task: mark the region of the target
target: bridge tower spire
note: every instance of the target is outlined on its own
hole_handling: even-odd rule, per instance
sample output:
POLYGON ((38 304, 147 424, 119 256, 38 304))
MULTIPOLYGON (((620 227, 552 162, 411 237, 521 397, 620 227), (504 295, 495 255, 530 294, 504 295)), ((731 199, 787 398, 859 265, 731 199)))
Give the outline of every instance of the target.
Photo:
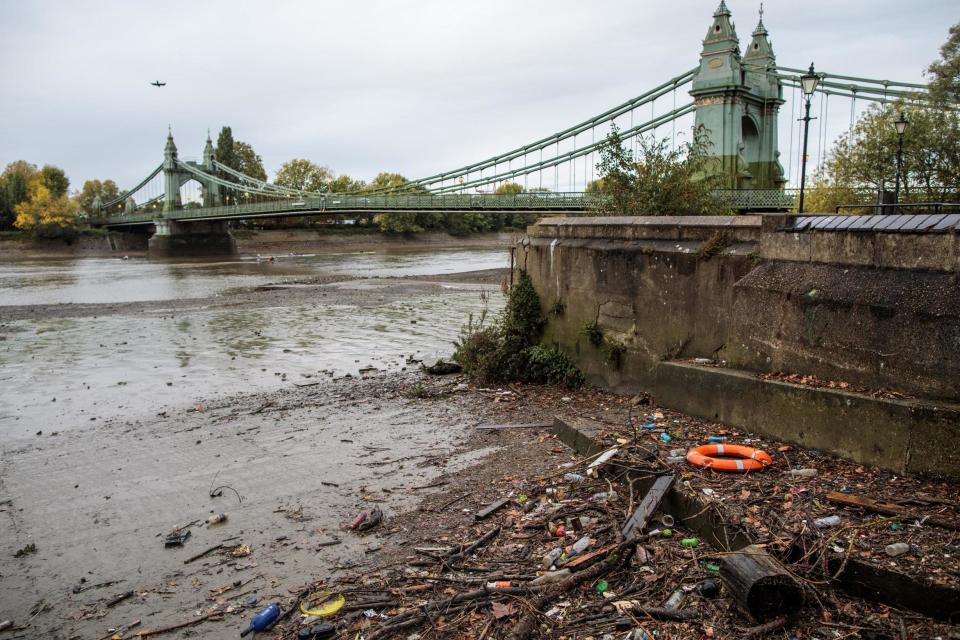
POLYGON ((164 151, 163 171, 164 177, 165 191, 164 204, 163 209, 164 213, 178 209, 181 205, 180 190, 181 183, 180 176, 177 166, 178 158, 178 152, 172 134, 172 129, 168 126, 168 134, 164 151))
POLYGON ((782 102, 782 88, 775 72, 775 58, 761 17, 746 54, 741 57, 739 40, 726 3, 721 0, 703 43, 699 68, 693 79, 690 93, 694 98, 696 109, 695 125, 705 129, 709 143, 708 154, 711 158, 707 171, 722 176, 722 186, 731 189, 766 189, 781 188, 785 182, 777 148, 777 115, 782 102))
MULTIPOLYGON (((203 207, 219 206, 221 203, 220 186, 212 182, 206 181, 203 185, 203 207)), ((216 171, 214 163, 215 157, 214 147, 211 138, 209 128, 203 152, 203 164, 205 171, 209 174, 213 175, 216 171)))

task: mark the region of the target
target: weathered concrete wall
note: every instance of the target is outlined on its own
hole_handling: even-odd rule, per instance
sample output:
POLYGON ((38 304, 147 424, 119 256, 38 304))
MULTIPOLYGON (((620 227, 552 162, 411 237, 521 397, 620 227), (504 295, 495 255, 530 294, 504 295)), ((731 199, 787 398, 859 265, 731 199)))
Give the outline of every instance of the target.
MULTIPOLYGON (((590 383, 622 391, 663 390, 669 378, 671 403, 698 414, 760 429, 760 422, 781 419, 785 429, 799 429, 792 439, 803 441, 795 416, 802 414, 822 433, 841 428, 857 414, 864 424, 875 426, 902 419, 905 430, 935 430, 956 420, 960 413, 932 414, 912 409, 907 414, 870 412, 862 402, 855 411, 834 411, 815 419, 828 403, 817 409, 817 401, 765 401, 763 412, 743 394, 771 394, 755 374, 780 371, 846 382, 854 389, 886 389, 945 402, 960 402, 960 264, 956 234, 837 234, 837 238, 823 239, 824 233, 785 232, 783 216, 741 216, 726 218, 553 218, 532 226, 518 248, 517 266, 528 270, 550 316, 545 338, 574 356, 590 383), (680 390, 663 371, 663 363, 708 357, 758 382, 755 386, 743 384, 705 399, 684 398, 701 392, 694 383, 680 390), (600 347, 592 345, 584 325, 596 322, 604 338, 600 347), (736 409, 712 410, 709 405, 722 399, 736 409)), ((869 432, 834 437, 832 449, 899 470, 922 470, 902 460, 910 436, 893 443, 894 452, 857 450, 869 432)))

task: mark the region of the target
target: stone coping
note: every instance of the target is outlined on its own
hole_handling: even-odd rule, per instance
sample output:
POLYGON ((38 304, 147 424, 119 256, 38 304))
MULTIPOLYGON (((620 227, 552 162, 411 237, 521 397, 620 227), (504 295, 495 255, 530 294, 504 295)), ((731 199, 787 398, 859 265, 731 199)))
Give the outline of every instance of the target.
POLYGON ((761 228, 763 217, 758 215, 716 216, 679 216, 599 216, 553 217, 545 218, 537 222, 534 226, 539 227, 587 227, 628 225, 633 226, 662 227, 753 228, 761 228))

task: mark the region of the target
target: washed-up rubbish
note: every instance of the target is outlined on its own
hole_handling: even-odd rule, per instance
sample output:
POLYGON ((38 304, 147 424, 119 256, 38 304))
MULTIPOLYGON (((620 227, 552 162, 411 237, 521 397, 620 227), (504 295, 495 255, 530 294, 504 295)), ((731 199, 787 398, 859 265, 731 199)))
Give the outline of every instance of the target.
POLYGON ((281 614, 281 609, 279 604, 273 603, 254 616, 250 624, 240 635, 243 637, 252 632, 261 632, 265 630, 278 620, 281 614))
POLYGON ((620 449, 617 448, 613 448, 606 451, 596 458, 587 468, 586 475, 590 477, 597 477, 599 469, 616 455, 620 449))
POLYGON ((901 542, 897 543, 890 544, 885 547, 885 552, 888 556, 893 557, 897 557, 906 553, 910 551, 910 544, 901 542))
POLYGON ((579 474, 573 473, 568 473, 563 476, 565 481, 577 483, 585 481, 585 477, 579 474))
POLYGON ((383 516, 381 509, 376 506, 368 512, 363 512, 357 515, 351 523, 350 528, 354 530, 362 531, 371 529, 379 525, 382 520, 383 516))
POLYGON ((227 519, 227 515, 224 513, 219 513, 208 518, 206 522, 208 526, 219 524, 225 522, 227 519))
POLYGON ((602 594, 608 590, 609 586, 608 581, 600 579, 595 585, 595 589, 597 593, 602 594))
POLYGON ((254 606, 258 603, 258 599, 256 595, 251 595, 246 599, 245 604, 247 606, 254 606))
POLYGON ((514 585, 510 581, 495 581, 491 582, 487 582, 485 586, 489 589, 504 588, 508 588, 514 585))
POLYGON ((328 623, 320 623, 322 624, 313 625, 301 628, 297 637, 301 640, 328 640, 336 637, 336 627, 328 623))
POLYGON ((765 451, 741 445, 715 444, 709 444, 703 446, 692 448, 687 453, 687 461, 696 466, 724 472, 740 472, 759 471, 772 464, 772 459, 765 451))
POLYGON ((665 443, 667 443, 671 442, 673 438, 671 437, 669 433, 663 431, 660 435, 660 440, 665 443))
POLYGON ((679 608, 682 604, 684 599, 684 594, 682 590, 676 589, 671 595, 664 604, 664 608, 670 610, 675 610, 679 608))
POLYGON ((182 546, 187 539, 191 536, 191 531, 188 529, 177 529, 167 535, 164 542, 164 546, 167 547, 182 546))
POLYGON ((231 557, 244 557, 249 556, 252 552, 251 547, 247 544, 240 544, 234 548, 231 552, 231 557))
POLYGON ((646 430, 652 430, 656 428, 656 424, 655 423, 651 421, 652 422, 646 422, 646 423, 642 425, 642 428, 646 430))
POLYGON ((816 477, 818 473, 817 469, 813 468, 802 468, 800 469, 793 469, 789 471, 789 475, 797 477, 805 477, 809 478, 816 477))
POLYGON ((672 465, 681 463, 687 460, 685 456, 669 456, 665 459, 667 463, 672 465))
MULTIPOLYGON (((672 529, 668 528, 661 530, 660 535, 663 537, 672 537, 673 533, 672 529)), ((652 531, 651 534, 653 533, 652 531)))
POLYGON ((0 624, 0 631, 4 631, 13 627, 13 621, 11 620, 3 620, 0 624))
POLYGON ((675 524, 675 520, 672 516, 668 514, 664 514, 661 518, 661 524, 665 527, 670 528, 675 524))
POLYGON ((590 502, 598 502, 602 503, 604 502, 616 500, 618 496, 616 492, 610 491, 608 492, 602 492, 594 494, 587 500, 590 502))
POLYGON ((685 538, 681 540, 681 546, 688 548, 695 548, 699 546, 699 541, 695 536, 690 538, 685 538))
POLYGON ((833 515, 828 517, 819 518, 814 520, 814 525, 819 528, 827 528, 839 525, 841 521, 841 516, 833 515))
POLYGON ((711 443, 723 443, 727 441, 727 437, 723 436, 708 436, 707 440, 711 443))
POLYGON ((529 586, 537 586, 559 582, 570 576, 572 572, 568 569, 562 569, 549 572, 533 580, 528 583, 529 586))
POLYGON ((309 594, 305 599, 300 602, 299 609, 303 615, 324 617, 332 615, 338 612, 345 604, 345 597, 341 594, 324 591, 320 591, 309 594))
POLYGON ((705 598, 712 599, 718 596, 720 592, 720 585, 717 580, 709 579, 701 583, 699 587, 700 594, 705 598))
POLYGON ((563 549, 558 547, 558 548, 553 549, 543 556, 542 561, 542 565, 545 570, 549 570, 560 558, 563 554, 563 549))
POLYGON ((572 545, 567 553, 567 558, 572 558, 586 550, 592 543, 590 536, 583 536, 572 545))

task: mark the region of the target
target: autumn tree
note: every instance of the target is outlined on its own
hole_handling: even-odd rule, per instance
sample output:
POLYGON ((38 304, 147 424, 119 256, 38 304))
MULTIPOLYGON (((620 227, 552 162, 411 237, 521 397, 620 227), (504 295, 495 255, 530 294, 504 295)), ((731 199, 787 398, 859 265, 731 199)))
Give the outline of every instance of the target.
POLYGON ((830 212, 838 205, 869 202, 880 189, 893 190, 896 181, 898 137, 893 123, 902 112, 909 123, 903 139, 901 200, 918 199, 925 201, 940 201, 954 199, 960 192, 960 116, 955 111, 912 104, 899 103, 890 105, 874 105, 857 120, 852 131, 839 137, 815 175, 807 199, 809 211, 830 212))
POLYGON ((16 217, 15 226, 20 229, 30 231, 36 236, 46 238, 61 238, 72 239, 76 235, 78 228, 78 206, 76 201, 67 197, 66 193, 69 183, 62 171, 45 171, 41 170, 30 177, 27 184, 27 199, 15 206, 16 217))
POLYGON ((932 63, 926 70, 926 74, 930 79, 929 87, 931 95, 937 100, 956 103, 960 102, 960 22, 950 27, 948 39, 940 49, 940 59, 932 63))
POLYGON ((94 179, 85 181, 77 199, 80 209, 84 211, 92 211, 95 199, 99 198, 101 203, 105 203, 118 197, 120 193, 118 187, 114 181, 109 179, 102 181, 94 179))
POLYGON ((274 183, 278 185, 302 191, 319 192, 325 192, 329 190, 330 184, 334 178, 333 174, 328 167, 322 166, 305 159, 294 159, 284 163, 277 172, 274 183))
POLYGON ((718 176, 712 176, 707 171, 707 152, 709 144, 704 127, 695 130, 692 141, 672 149, 667 139, 638 138, 638 153, 636 157, 630 149, 624 147, 622 139, 616 126, 612 127, 600 150, 600 162, 596 165, 600 176, 597 196, 591 208, 595 215, 714 215, 729 213, 713 196, 713 192, 718 186, 718 176))
POLYGON ((512 182, 504 182, 495 189, 494 194, 515 194, 524 192, 524 187, 518 183, 512 182))
POLYGON ((8 164, 0 177, 0 229, 8 229, 13 228, 16 216, 15 206, 28 199, 28 183, 31 177, 37 173, 37 166, 22 160, 8 164))

